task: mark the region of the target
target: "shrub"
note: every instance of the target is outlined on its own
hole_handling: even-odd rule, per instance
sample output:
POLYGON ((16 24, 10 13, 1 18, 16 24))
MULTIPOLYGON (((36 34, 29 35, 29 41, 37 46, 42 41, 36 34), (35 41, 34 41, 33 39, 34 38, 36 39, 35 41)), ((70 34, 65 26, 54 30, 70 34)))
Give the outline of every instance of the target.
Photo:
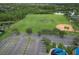
POLYGON ((52 31, 54 35, 59 35, 59 31, 61 31, 56 28, 54 28, 53 31, 52 31))
POLYGON ((59 34, 59 35, 62 39, 66 33, 65 31, 60 31, 59 34))
POLYGON ((15 33, 17 35, 21 34, 20 33, 18 29, 16 28, 15 28, 12 30, 14 34, 15 33))
POLYGON ((51 48, 51 45, 47 45, 49 46, 46 46, 46 51, 48 54, 51 48))
POLYGON ((53 33, 52 30, 48 29, 44 29, 39 32, 42 34, 50 34, 51 35, 53 33))
POLYGON ((53 30, 53 34, 60 36, 62 39, 66 33, 67 34, 65 31, 62 31, 56 28, 54 29, 53 30))
POLYGON ((73 47, 69 46, 65 48, 67 49, 66 50, 69 55, 71 55, 73 50, 73 47))
POLYGON ((46 51, 47 53, 51 50, 49 49, 56 48, 56 43, 54 41, 53 43, 51 42, 50 44, 46 46, 46 51))
POLYGON ((54 41, 52 44, 51 42, 51 47, 54 48, 56 48, 56 43, 54 41))
POLYGON ((29 35, 30 34, 32 33, 32 28, 27 28, 26 31, 29 35))
POLYGON ((38 32, 38 36, 41 36, 41 32, 38 32))
POLYGON ((42 42, 43 42, 46 48, 46 52, 48 53, 52 47, 51 44, 51 40, 47 39, 48 38, 43 38, 42 42))
POLYGON ((42 38, 44 39, 42 40, 45 45, 50 45, 51 42, 52 41, 46 38, 42 38))
POLYGON ((79 37, 75 37, 73 40, 72 45, 76 47, 79 46, 79 37))
POLYGON ((0 36, 1 36, 6 32, 4 30, 0 30, 0 36))
POLYGON ((68 29, 70 28, 66 26, 63 28, 68 29))
POLYGON ((59 43, 58 45, 58 49, 59 48, 65 49, 65 47, 63 43, 59 43))

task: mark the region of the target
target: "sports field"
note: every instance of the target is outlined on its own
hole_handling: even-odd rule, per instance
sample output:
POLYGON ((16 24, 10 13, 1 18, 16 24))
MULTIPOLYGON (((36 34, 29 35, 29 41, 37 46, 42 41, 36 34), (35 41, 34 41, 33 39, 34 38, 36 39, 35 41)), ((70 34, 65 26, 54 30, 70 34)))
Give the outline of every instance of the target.
POLYGON ((32 30, 34 33, 39 31, 43 29, 52 29, 56 28, 56 25, 61 24, 69 24, 69 23, 65 16, 63 15, 49 14, 30 14, 28 15, 22 20, 17 23, 16 23, 10 27, 13 28, 11 29, 16 28, 21 32, 25 32, 27 28, 32 28, 32 30))

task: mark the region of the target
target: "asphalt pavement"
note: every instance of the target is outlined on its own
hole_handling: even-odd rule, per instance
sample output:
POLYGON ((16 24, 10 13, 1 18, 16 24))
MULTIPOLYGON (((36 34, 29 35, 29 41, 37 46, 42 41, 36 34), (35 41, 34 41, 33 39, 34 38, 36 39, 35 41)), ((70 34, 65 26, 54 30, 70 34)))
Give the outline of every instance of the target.
POLYGON ((74 36, 65 36, 65 38, 60 38, 59 36, 51 35, 43 35, 39 36, 34 34, 30 35, 26 35, 25 33, 21 33, 20 35, 16 35, 16 34, 10 36, 4 39, 0 42, 0 55, 47 55, 46 51, 45 53, 46 50, 44 46, 41 41, 41 39, 43 39, 45 37, 51 40, 52 41, 57 43, 64 42, 65 45, 69 45, 70 43, 71 41, 72 43, 73 37, 74 36))

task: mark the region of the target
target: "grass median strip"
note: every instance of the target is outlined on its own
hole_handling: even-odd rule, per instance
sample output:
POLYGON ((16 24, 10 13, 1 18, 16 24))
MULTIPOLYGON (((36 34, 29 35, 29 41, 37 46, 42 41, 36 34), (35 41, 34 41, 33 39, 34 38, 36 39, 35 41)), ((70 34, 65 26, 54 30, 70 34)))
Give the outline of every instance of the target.
POLYGON ((24 50, 23 54, 26 54, 27 50, 29 46, 32 41, 31 37, 29 35, 28 40, 28 41, 24 50))

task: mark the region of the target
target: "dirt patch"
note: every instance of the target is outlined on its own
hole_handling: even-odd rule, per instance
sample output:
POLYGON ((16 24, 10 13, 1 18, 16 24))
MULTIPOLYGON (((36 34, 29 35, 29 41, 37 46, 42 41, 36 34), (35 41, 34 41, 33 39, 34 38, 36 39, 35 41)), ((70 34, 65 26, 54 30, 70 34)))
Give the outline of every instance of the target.
POLYGON ((62 31, 65 31, 74 32, 74 30, 72 26, 73 25, 67 24, 59 24, 55 27, 58 29, 62 31))

